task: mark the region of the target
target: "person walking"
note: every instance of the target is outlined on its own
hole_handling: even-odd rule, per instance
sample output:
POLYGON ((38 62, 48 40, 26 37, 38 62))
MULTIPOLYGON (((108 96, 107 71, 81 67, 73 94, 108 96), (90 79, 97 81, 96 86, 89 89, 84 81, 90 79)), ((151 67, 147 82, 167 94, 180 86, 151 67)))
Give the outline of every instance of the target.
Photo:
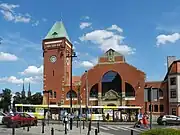
POLYGON ((65 129, 66 127, 65 131, 66 129, 68 132, 69 128, 69 117, 68 113, 65 113, 63 120, 63 123, 65 129))
POLYGON ((109 118, 110 116, 108 112, 106 117, 107 121, 109 121, 109 118))
POLYGON ((141 126, 143 122, 142 121, 143 115, 141 111, 138 115, 138 119, 134 125, 134 129, 136 127, 141 127, 141 126))
POLYGON ((142 117, 143 124, 145 128, 149 128, 148 123, 148 118, 147 113, 144 113, 143 118, 142 117))

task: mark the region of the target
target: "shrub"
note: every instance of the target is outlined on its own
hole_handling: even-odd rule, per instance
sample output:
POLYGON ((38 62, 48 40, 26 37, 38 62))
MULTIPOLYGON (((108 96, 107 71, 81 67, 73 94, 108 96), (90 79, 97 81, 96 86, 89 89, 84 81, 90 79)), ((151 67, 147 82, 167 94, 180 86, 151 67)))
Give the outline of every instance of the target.
POLYGON ((180 130, 176 129, 168 128, 158 128, 156 129, 152 129, 144 132, 139 135, 180 135, 180 130))

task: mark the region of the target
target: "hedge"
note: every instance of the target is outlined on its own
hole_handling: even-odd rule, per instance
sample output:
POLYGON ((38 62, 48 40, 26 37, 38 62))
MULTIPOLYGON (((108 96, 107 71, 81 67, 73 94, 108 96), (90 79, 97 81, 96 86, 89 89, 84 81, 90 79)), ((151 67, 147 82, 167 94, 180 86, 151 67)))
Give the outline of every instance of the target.
POLYGON ((156 129, 152 129, 144 132, 139 135, 180 135, 180 130, 179 129, 165 128, 158 128, 156 129))

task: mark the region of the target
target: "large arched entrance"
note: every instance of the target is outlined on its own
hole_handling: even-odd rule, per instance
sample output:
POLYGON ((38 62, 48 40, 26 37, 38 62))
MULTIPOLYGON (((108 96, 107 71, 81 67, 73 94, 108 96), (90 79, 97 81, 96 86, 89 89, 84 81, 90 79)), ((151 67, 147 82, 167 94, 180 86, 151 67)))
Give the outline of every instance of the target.
POLYGON ((90 98, 98 98, 98 83, 94 84, 96 85, 93 85, 90 91, 90 98))
POLYGON ((89 95, 90 99, 89 98, 90 101, 90 105, 94 106, 98 106, 98 83, 97 83, 93 85, 90 91, 90 97, 89 95))
POLYGON ((105 96, 105 92, 106 93, 110 90, 112 90, 116 92, 117 93, 119 94, 117 95, 121 95, 122 91, 122 80, 120 76, 117 72, 113 71, 110 71, 106 72, 103 76, 101 81, 102 85, 102 96, 105 96))
POLYGON ((135 97, 135 91, 132 85, 126 82, 125 83, 125 96, 128 97, 135 97))

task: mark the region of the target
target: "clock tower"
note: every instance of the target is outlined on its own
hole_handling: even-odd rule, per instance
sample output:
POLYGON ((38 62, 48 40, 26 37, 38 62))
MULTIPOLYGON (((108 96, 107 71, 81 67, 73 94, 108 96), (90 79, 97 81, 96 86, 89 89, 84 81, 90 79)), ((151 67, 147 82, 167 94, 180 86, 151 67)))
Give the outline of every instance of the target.
MULTIPOLYGON (((52 104, 57 104, 63 101, 65 97, 64 92, 64 87, 66 84, 70 84, 71 66, 70 61, 71 61, 69 57, 66 56, 71 55, 72 49, 72 45, 70 41, 63 23, 61 22, 56 22, 50 30, 47 35, 44 39, 42 43, 43 52, 44 64, 44 74, 43 78, 44 90, 45 91, 53 90, 49 94, 49 103, 52 104)), ((44 94, 47 100, 48 93, 44 94)))

